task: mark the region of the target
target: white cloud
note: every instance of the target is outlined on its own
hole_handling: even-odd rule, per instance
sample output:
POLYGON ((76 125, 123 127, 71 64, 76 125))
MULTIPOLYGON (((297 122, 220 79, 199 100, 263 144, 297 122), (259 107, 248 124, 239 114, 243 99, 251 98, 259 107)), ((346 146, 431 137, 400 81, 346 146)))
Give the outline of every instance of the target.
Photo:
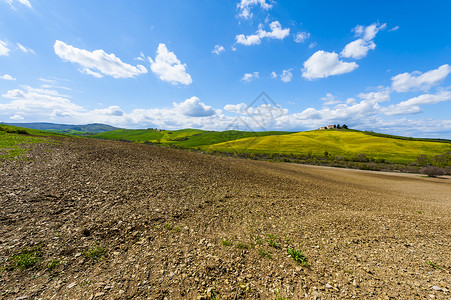
POLYGON ((436 69, 423 73, 416 71, 409 73, 402 73, 392 77, 392 87, 395 91, 400 92, 407 92, 413 90, 418 90, 427 91, 432 87, 440 83, 444 79, 451 73, 451 66, 445 64, 436 69))
POLYGON ((140 61, 145 61, 145 56, 143 52, 141 51, 139 56, 133 59, 140 61))
POLYGON ((268 10, 272 8, 272 4, 266 2, 266 0, 241 0, 239 4, 237 4, 237 8, 239 9, 239 13, 238 16, 243 18, 246 19, 250 19, 253 15, 251 11, 251 10, 253 6, 257 6, 259 5, 262 9, 267 10, 268 10))
POLYGON ((271 77, 273 78, 277 78, 277 76, 276 72, 272 71, 274 72, 271 72, 271 77))
POLYGON ((373 40, 378 32, 386 28, 386 24, 379 25, 377 22, 368 26, 357 25, 353 30, 356 36, 360 38, 346 45, 342 52, 339 54, 343 57, 349 58, 360 59, 366 56, 369 50, 373 50, 377 47, 373 40))
POLYGON ((294 41, 297 43, 302 43, 306 41, 310 36, 310 33, 306 32, 300 32, 296 33, 296 34, 294 38, 294 41))
POLYGON ((12 9, 15 9, 15 7, 13 3, 16 1, 30 8, 32 8, 32 6, 30 2, 28 1, 30 0, 5 0, 7 4, 8 3, 12 9))
MULTIPOLYGON (((225 105, 222 110, 238 114, 241 123, 247 125, 240 129, 259 129, 260 116, 265 119, 264 127, 268 130, 295 130, 314 129, 326 124, 345 123, 357 129, 412 135, 416 136, 437 135, 442 138, 451 138, 451 120, 414 119, 400 118, 394 113, 398 107, 404 114, 419 112, 416 106, 432 104, 451 100, 451 91, 442 91, 435 94, 425 94, 394 105, 382 106, 381 103, 390 100, 390 89, 386 88, 375 92, 360 93, 355 98, 348 98, 344 103, 339 103, 332 108, 326 107, 319 109, 311 107, 306 107, 299 112, 289 113, 286 109, 265 104, 254 107, 249 107, 244 103, 225 105), (283 112, 272 118, 268 118, 266 113, 275 110, 283 112)), ((27 122, 50 121, 57 123, 80 124, 98 122, 128 128, 140 128, 155 127, 168 129, 195 128, 210 130, 227 130, 237 119, 237 115, 225 115, 221 109, 216 109, 203 103, 196 97, 192 97, 167 108, 137 109, 127 113, 118 106, 112 106, 100 109, 88 110, 73 103, 69 97, 51 89, 37 89, 28 87, 10 90, 2 95, 3 99, 0 103, 0 119, 10 119, 23 120, 27 122)), ((327 94, 322 101, 335 99, 332 94, 327 94)))
POLYGON ((399 29, 399 26, 396 26, 388 30, 389 32, 396 31, 399 29))
POLYGON ((102 78, 103 76, 103 75, 97 72, 90 70, 92 69, 84 68, 80 68, 79 71, 85 74, 90 75, 97 78, 102 78))
POLYGON ((337 75, 351 72, 359 66, 354 62, 344 62, 340 60, 337 53, 333 52, 328 52, 320 50, 314 53, 308 60, 304 62, 304 67, 302 71, 302 77, 303 77, 309 80, 319 78, 324 78, 328 77, 332 75, 337 75))
POLYGON ((245 113, 247 106, 245 103, 241 103, 237 104, 229 104, 225 105, 223 109, 226 111, 234 113, 242 114, 245 113))
POLYGON ((35 51, 34 50, 30 48, 26 48, 26 47, 19 43, 17 43, 18 48, 23 52, 29 54, 27 53, 35 54, 35 51))
POLYGON ((211 116, 217 113, 215 111, 211 106, 208 106, 201 102, 199 98, 197 97, 192 97, 190 98, 185 100, 185 101, 178 104, 177 103, 173 103, 175 109, 177 110, 184 115, 194 117, 204 117, 211 116))
POLYGON ((74 104, 64 95, 59 94, 58 92, 54 90, 32 88, 28 86, 22 89, 14 89, 8 91, 1 97, 12 100, 7 104, 0 103, 0 110, 2 114, 19 115, 26 117, 32 117, 39 116, 43 119, 49 119, 53 113, 62 112, 69 113, 80 112, 83 108, 74 104))
POLYGON ((259 77, 259 72, 255 72, 251 73, 245 73, 242 79, 243 81, 248 82, 253 81, 251 80, 258 79, 259 77))
POLYGON ((157 50, 157 54, 155 60, 149 59, 151 66, 151 71, 158 75, 161 80, 169 82, 172 84, 181 84, 188 85, 192 83, 191 77, 186 71, 186 64, 182 64, 175 54, 173 52, 169 52, 165 44, 160 43, 157 50))
POLYGON ((451 91, 441 91, 435 94, 424 94, 399 103, 394 105, 391 105, 384 110, 385 114, 389 115, 412 114, 421 112, 420 105, 426 105, 433 104, 445 101, 451 101, 451 91))
POLYGON ((236 42, 240 44, 248 46, 260 44, 263 38, 274 39, 278 39, 282 40, 289 35, 290 29, 288 28, 282 29, 281 25, 277 20, 269 24, 271 31, 267 31, 263 30, 263 25, 260 23, 259 28, 256 33, 257 34, 245 36, 244 34, 240 34, 236 36, 236 42))
POLYGON ((342 101, 337 100, 335 96, 333 94, 329 93, 327 93, 326 96, 322 97, 321 100, 323 101, 323 105, 334 105, 339 103, 342 101))
POLYGON ((317 46, 317 43, 315 42, 313 42, 309 44, 309 48, 313 48, 317 46))
POLYGON ((225 48, 221 45, 215 45, 214 50, 213 48, 212 53, 219 55, 221 53, 225 51, 225 48))
POLYGON ((0 76, 0 79, 8 80, 12 81, 17 79, 15 78, 14 78, 10 75, 9 74, 5 74, 5 75, 0 76))
POLYGON ((374 23, 368 26, 357 25, 353 30, 356 36, 361 38, 366 41, 369 41, 374 39, 376 35, 380 30, 384 30, 386 27, 386 23, 380 25, 379 23, 374 23))
POLYGON ((372 41, 366 41, 363 39, 358 39, 346 45, 342 52, 340 53, 342 57, 359 59, 366 56, 369 50, 374 50, 376 46, 374 42, 372 41))
POLYGON ((23 116, 16 114, 12 116, 11 115, 10 119, 18 121, 16 120, 23 120, 24 118, 23 116))
POLYGON ((282 74, 281 75, 281 81, 285 82, 286 83, 291 81, 293 76, 292 71, 291 73, 292 69, 287 69, 289 70, 283 70, 282 74))
POLYGON ((102 49, 91 51, 76 48, 61 41, 57 40, 54 45, 54 51, 61 59, 81 65, 81 72, 100 78, 100 74, 111 76, 114 78, 132 78, 142 74, 147 73, 147 69, 141 65, 133 66, 123 62, 113 54, 107 54, 102 49))
POLYGON ((97 113, 102 115, 113 116, 123 116, 124 114, 123 110, 118 106, 109 106, 108 108, 102 109, 96 109, 92 112, 97 113))
POLYGON ((0 41, 0 56, 6 56, 8 55, 10 50, 7 46, 7 43, 1 40, 0 41))

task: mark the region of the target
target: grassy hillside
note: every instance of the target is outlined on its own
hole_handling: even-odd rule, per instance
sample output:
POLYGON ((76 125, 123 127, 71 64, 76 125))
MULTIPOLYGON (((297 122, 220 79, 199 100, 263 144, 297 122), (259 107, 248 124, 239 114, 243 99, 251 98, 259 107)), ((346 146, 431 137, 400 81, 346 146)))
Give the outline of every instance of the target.
POLYGON ((429 155, 435 155, 447 152, 451 152, 451 144, 447 143, 405 140, 368 135, 357 131, 329 130, 316 130, 304 132, 294 133, 285 135, 258 137, 247 138, 211 145, 207 148, 218 151, 237 152, 260 153, 305 154, 322 155, 326 151, 333 156, 340 156, 351 157, 362 153, 374 158, 379 158, 394 162, 409 162, 415 160, 417 156, 422 154, 429 155))
POLYGON ((96 123, 83 125, 77 125, 59 124, 51 123, 37 122, 35 123, 7 123, 7 125, 18 126, 30 129, 44 130, 57 133, 70 134, 77 135, 81 135, 89 133, 97 133, 114 130, 119 128, 108 125, 96 123))
POLYGON ((253 137, 259 137, 271 135, 284 135, 292 132, 273 131, 263 132, 253 132, 237 131, 233 130, 221 132, 200 130, 196 129, 185 129, 172 131, 166 130, 158 131, 154 129, 137 130, 123 129, 100 133, 92 136, 94 138, 100 138, 116 140, 127 140, 137 142, 150 142, 166 144, 171 144, 179 146, 191 148, 211 145, 244 138, 253 137))
POLYGON ((41 136, 46 135, 56 135, 52 133, 48 133, 37 130, 29 129, 13 126, 4 125, 0 125, 0 160, 7 158, 14 158, 21 157, 25 154, 27 150, 24 146, 28 144, 47 142, 47 140, 41 136), (37 135, 33 137, 31 134, 37 135), (41 137, 36 136, 40 135, 41 137))

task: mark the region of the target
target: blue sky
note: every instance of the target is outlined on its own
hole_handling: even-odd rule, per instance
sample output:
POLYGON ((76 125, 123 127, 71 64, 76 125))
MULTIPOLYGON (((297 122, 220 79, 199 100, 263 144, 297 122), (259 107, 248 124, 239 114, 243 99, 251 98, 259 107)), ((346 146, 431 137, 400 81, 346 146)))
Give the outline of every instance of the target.
POLYGON ((345 123, 352 128, 411 136, 451 138, 451 73, 450 3, 446 1, 378 1, 373 3, 358 1, 273 1, 269 0, 201 1, 118 1, 0 0, 0 122, 48 122, 74 124, 99 122, 127 128, 155 127, 168 129, 195 128, 214 130, 237 129, 297 131, 315 129, 324 125, 345 123), (255 100, 263 91, 270 97, 255 100))

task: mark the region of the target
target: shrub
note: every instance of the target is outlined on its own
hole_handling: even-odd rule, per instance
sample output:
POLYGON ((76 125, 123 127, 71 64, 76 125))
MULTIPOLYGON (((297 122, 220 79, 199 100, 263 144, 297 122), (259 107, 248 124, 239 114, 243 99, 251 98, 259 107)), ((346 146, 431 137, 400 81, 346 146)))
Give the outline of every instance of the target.
POLYGON ((445 174, 444 170, 438 167, 434 166, 430 166, 422 168, 420 172, 423 174, 427 175, 429 177, 434 177, 438 176, 443 175, 445 174))
POLYGON ((355 161, 358 162, 369 162, 369 158, 365 155, 367 154, 362 153, 358 154, 355 158, 355 161))

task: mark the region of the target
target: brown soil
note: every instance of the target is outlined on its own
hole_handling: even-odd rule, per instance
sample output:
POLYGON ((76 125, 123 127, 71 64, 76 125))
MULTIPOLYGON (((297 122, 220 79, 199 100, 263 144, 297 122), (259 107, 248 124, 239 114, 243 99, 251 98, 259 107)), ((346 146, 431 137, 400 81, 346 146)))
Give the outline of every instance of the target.
POLYGON ((226 299, 259 298, 268 299, 337 298, 450 299, 451 275, 451 178, 426 178, 420 175, 391 174, 216 157, 159 147, 119 142, 66 138, 55 144, 41 144, 30 146, 29 161, 4 161, 0 166, 0 298, 13 299, 26 296, 30 299, 182 299, 226 299), (35 246, 40 247, 39 261, 34 267, 17 269, 13 256, 35 246), (310 266, 297 264, 287 253, 287 246, 302 250, 310 266), (98 260, 88 256, 88 252, 95 245, 105 248, 105 252, 98 260), (46 267, 53 260, 62 262, 53 269, 46 267))

